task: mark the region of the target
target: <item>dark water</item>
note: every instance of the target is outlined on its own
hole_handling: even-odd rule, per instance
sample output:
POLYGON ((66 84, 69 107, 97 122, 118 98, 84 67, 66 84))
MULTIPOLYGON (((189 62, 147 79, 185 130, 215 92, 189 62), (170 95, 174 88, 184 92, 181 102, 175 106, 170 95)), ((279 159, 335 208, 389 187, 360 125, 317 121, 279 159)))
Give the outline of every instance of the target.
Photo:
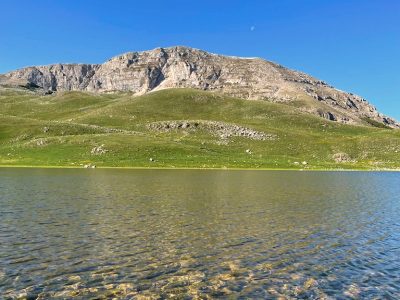
POLYGON ((120 298, 124 299, 193 298, 205 298, 358 299, 400 299, 400 173, 244 171, 146 170, 88 170, 0 169, 0 298, 65 299, 75 297, 83 299, 120 298))

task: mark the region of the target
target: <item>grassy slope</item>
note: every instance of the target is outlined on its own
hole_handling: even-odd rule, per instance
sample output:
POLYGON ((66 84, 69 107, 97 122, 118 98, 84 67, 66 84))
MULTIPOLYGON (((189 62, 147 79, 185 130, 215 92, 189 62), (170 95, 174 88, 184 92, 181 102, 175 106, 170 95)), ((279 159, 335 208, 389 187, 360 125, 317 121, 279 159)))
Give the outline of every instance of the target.
POLYGON ((293 163, 307 161, 310 169, 332 168, 364 169, 400 167, 400 131, 368 127, 342 125, 303 113, 290 106, 259 101, 240 100, 206 92, 183 89, 163 90, 137 98, 128 94, 94 95, 75 92, 46 96, 12 90, 0 90, 0 165, 14 165, 79 166, 90 162, 100 166, 141 167, 221 167, 266 168, 304 168, 293 163), (165 120, 212 120, 235 124, 279 136, 276 140, 259 141, 236 137, 230 139, 228 145, 221 144, 219 138, 205 131, 190 132, 183 130, 168 132, 155 132, 147 129, 146 123, 165 120), (358 162, 336 163, 332 158, 332 154, 344 152, 358 162), (91 155, 91 149, 102 144, 109 151, 101 155, 91 155), (109 132, 110 128, 123 130, 123 132, 109 132), (249 148, 253 154, 245 153, 249 148), (155 158, 153 163, 148 158, 155 158))

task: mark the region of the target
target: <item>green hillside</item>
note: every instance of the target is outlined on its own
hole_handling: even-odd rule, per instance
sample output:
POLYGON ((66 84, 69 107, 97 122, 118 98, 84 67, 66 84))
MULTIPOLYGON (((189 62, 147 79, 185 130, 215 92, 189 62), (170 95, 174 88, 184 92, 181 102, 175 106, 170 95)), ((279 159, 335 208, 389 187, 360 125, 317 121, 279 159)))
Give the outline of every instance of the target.
POLYGON ((100 167, 170 167, 223 168, 279 168, 302 169, 369 169, 400 168, 400 131, 380 128, 344 125, 329 121, 304 113, 292 106, 261 101, 242 100, 202 91, 183 89, 164 90, 138 97, 120 93, 99 95, 76 92, 61 93, 43 96, 36 93, 14 89, 0 89, 0 165, 43 166, 61 166, 80 167, 91 164, 100 167))

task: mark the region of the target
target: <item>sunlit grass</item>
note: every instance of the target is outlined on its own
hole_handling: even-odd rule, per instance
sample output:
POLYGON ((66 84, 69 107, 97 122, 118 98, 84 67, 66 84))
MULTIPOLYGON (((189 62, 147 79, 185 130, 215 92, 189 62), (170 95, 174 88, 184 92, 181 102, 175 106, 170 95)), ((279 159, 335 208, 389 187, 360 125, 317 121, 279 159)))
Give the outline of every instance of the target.
POLYGON ((13 90, 0 90, 0 165, 82 166, 86 164, 94 164, 98 166, 133 167, 267 168, 320 169, 376 169, 400 167, 400 131, 390 129, 345 125, 329 121, 301 112, 296 107, 262 101, 252 101, 236 99, 212 93, 186 89, 171 89, 136 97, 129 94, 108 94, 102 95, 74 92, 43 96, 32 93, 13 90), (148 123, 168 120, 192 120, 215 121, 237 125, 269 134, 276 134, 276 139, 262 141, 239 137, 222 140, 214 134, 203 130, 188 130, 156 131, 148 129, 148 123), (333 158, 334 153, 346 153, 351 160, 337 163, 333 158), (103 144, 107 152, 97 155, 91 153, 92 148, 103 144))

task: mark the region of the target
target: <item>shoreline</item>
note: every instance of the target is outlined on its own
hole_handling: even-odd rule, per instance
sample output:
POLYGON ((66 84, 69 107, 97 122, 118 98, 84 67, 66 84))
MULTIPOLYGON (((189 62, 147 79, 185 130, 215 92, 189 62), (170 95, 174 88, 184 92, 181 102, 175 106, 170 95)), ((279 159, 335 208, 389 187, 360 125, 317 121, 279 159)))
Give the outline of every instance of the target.
POLYGON ((205 168, 201 167, 131 167, 103 166, 97 166, 94 168, 85 168, 81 166, 63 166, 35 165, 0 165, 0 169, 22 168, 33 169, 99 169, 105 169, 128 170, 195 170, 230 171, 280 171, 315 172, 400 172, 400 168, 394 169, 321 169, 304 169, 282 168, 221 168, 213 168, 209 167, 205 168))

